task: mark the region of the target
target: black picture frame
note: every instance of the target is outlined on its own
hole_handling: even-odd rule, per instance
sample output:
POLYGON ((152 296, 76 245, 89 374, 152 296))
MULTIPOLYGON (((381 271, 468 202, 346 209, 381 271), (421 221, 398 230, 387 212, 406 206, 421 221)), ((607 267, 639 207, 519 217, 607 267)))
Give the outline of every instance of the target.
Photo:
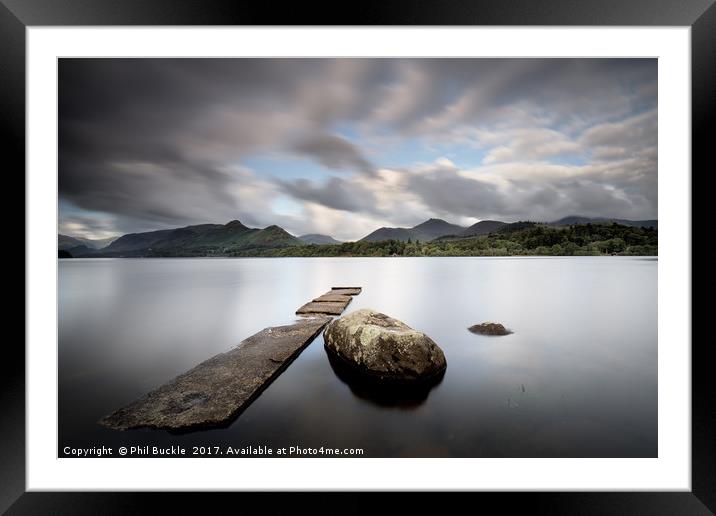
MULTIPOLYGON (((124 25, 456 25, 691 26, 692 120, 692 185, 696 169, 705 175, 710 141, 707 130, 716 109, 716 0, 586 0, 438 1, 362 1, 353 9, 342 3, 300 3, 287 10, 272 2, 176 0, 0 0, 0 130, 6 186, 14 191, 3 203, 6 221, 17 220, 18 208, 12 208, 8 198, 23 199, 25 162, 25 28, 35 26, 124 25)), ((194 495, 189 493, 25 493, 25 348, 19 339, 7 339, 0 360, 0 510, 12 514, 134 514, 152 511, 152 504, 159 503, 162 511, 184 513, 200 509, 205 512, 221 505, 259 501, 256 493, 219 493, 194 495)), ((692 339, 692 490, 688 492, 597 492, 471 493, 468 507, 499 504, 501 512, 527 508, 531 512, 555 514, 711 514, 716 512, 716 411, 709 353, 711 339, 692 339)), ((311 510, 352 508, 356 513, 376 506, 369 496, 351 495, 351 502, 333 501, 335 494, 303 493, 287 501, 287 495, 271 493, 271 512, 284 503, 311 510)), ((401 501, 403 511, 426 506, 425 495, 413 493, 401 501)), ((12 298, 7 321, 19 320, 25 305, 12 298)), ((14 242, 25 241, 24 225, 21 238, 17 227, 14 242)), ((11 258, 18 262, 18 244, 13 245, 11 258)), ((705 290, 713 280, 707 280, 699 287, 705 290)))

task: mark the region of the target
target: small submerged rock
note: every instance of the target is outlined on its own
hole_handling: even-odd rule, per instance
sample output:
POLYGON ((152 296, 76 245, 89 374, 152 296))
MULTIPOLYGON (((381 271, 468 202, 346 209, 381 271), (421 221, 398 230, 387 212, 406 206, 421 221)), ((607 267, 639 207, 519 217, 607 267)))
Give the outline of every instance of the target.
POLYGON ((361 309, 333 321, 327 327, 324 332, 325 348, 343 362, 366 376, 383 381, 416 382, 440 379, 446 368, 446 360, 443 352, 437 344, 425 334, 411 328, 402 322, 386 315, 369 309, 361 309))
POLYGON ((513 333, 512 331, 506 328, 500 323, 486 322, 482 322, 484 323, 473 325, 467 329, 471 332, 477 334, 492 336, 502 336, 507 335, 513 333))

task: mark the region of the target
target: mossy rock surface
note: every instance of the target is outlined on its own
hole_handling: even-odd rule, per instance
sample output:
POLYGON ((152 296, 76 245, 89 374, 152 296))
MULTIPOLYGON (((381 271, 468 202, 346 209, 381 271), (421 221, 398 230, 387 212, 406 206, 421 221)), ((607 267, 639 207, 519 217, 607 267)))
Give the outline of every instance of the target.
POLYGON ((446 368, 446 361, 443 351, 430 337, 398 320, 371 309, 361 309, 331 322, 323 333, 326 348, 363 373, 382 380, 419 381, 440 376, 446 368))

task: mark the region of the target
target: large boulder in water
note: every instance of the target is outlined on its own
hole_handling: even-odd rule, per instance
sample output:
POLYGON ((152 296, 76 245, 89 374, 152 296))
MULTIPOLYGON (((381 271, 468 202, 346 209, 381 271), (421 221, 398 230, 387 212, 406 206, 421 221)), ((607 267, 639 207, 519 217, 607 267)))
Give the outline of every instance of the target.
POLYGON ((444 354, 438 345, 428 336, 387 315, 368 309, 361 309, 333 321, 329 324, 324 332, 325 348, 340 360, 367 376, 384 381, 415 382, 440 379, 446 368, 446 362, 444 354))

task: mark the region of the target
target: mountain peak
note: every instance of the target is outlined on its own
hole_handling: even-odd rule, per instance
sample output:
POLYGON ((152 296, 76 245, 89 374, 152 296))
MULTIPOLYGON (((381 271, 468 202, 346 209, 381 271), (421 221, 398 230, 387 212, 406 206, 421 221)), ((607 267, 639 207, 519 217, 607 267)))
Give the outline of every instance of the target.
POLYGON ((411 228, 412 238, 424 241, 432 240, 441 236, 454 235, 458 234, 466 229, 462 226, 452 224, 442 219, 435 218, 431 218, 426 221, 418 225, 411 228))
POLYGON ((433 218, 429 218, 429 219, 413 227, 412 229, 416 229, 431 226, 454 226, 443 219, 433 218))
POLYGON ((288 236, 292 238, 296 238, 283 228, 279 226, 274 224, 267 227, 262 230, 263 233, 265 233, 277 235, 283 235, 288 236))
POLYGON ((232 228, 248 228, 238 220, 234 219, 225 224, 225 227, 232 228))

